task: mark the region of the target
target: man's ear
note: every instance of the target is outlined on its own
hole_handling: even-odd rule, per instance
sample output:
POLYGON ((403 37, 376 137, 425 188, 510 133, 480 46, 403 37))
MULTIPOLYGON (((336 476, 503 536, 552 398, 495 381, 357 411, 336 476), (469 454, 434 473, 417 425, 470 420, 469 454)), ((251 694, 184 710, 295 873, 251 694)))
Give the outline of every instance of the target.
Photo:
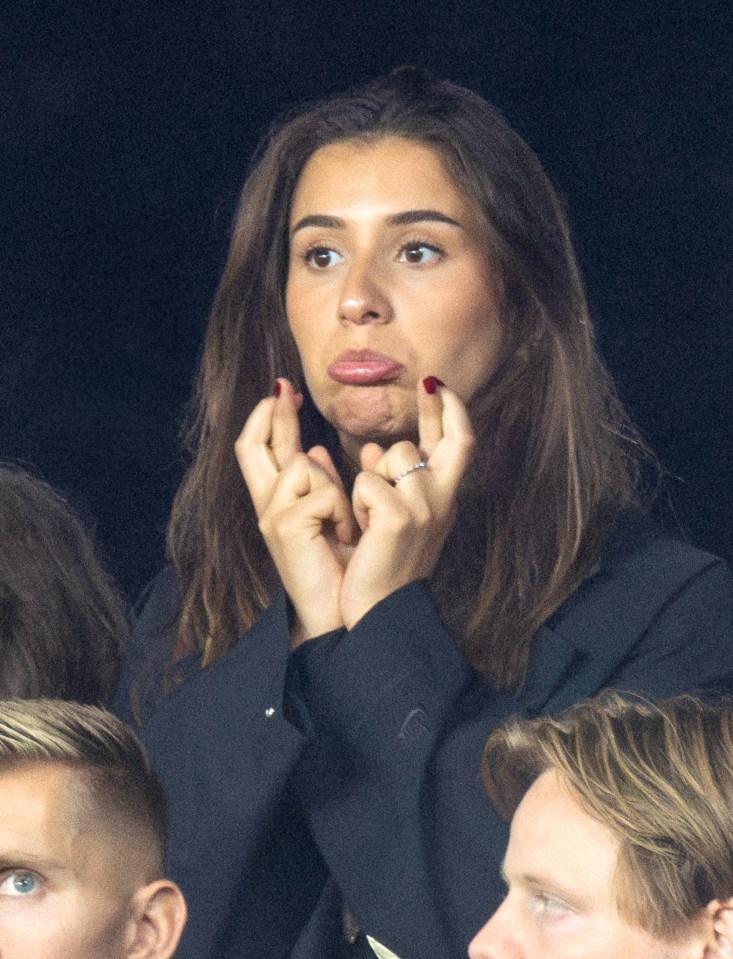
POLYGON ((159 880, 137 889, 133 897, 132 936, 124 959, 171 959, 177 948, 187 917, 187 908, 182 892, 176 884, 168 880, 159 880))
POLYGON ((703 954, 705 959, 733 959, 733 897, 723 901, 714 899, 704 910, 706 920, 711 927, 711 936, 703 954))

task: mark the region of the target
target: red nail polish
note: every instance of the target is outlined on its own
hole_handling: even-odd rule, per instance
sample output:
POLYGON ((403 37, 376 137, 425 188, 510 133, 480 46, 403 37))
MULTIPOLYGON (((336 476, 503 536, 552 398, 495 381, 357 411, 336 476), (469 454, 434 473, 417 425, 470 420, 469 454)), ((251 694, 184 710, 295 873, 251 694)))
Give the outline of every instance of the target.
POLYGON ((430 395, 434 395, 439 387, 446 385, 437 377, 433 376, 429 376, 423 379, 423 386, 426 392, 430 395))
POLYGON ((274 386, 274 390, 273 390, 275 398, 277 398, 281 395, 282 386, 279 380, 276 380, 274 386))

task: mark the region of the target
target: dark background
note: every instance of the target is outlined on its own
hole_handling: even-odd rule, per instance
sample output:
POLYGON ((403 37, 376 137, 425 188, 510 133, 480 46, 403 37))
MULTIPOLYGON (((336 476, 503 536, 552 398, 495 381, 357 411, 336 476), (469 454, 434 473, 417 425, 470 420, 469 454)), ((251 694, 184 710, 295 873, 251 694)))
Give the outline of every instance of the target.
POLYGON ((731 3, 616 4, 497 2, 295 2, 291 0, 202 2, 6 0, 0 12, 0 197, 0 274, 3 313, 0 346, 0 455, 32 465, 68 496, 96 531, 108 563, 132 596, 163 562, 163 530, 182 467, 176 444, 180 408, 188 395, 208 307, 225 256, 230 218, 250 155, 275 113, 298 101, 329 93, 409 61, 475 89, 496 103, 536 150, 566 199, 603 351, 632 414, 672 475, 673 498, 693 542, 733 559, 733 434, 731 430, 732 298, 731 3))

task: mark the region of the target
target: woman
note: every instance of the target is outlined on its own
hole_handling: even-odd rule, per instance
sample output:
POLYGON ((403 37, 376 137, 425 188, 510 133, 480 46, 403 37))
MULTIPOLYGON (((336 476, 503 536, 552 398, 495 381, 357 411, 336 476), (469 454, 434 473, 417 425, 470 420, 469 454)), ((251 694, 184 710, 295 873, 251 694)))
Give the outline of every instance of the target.
POLYGON ((533 153, 489 104, 470 92, 405 68, 358 91, 307 108, 274 131, 245 184, 228 260, 209 321, 190 438, 194 458, 174 504, 168 539, 173 566, 155 583, 137 628, 138 656, 127 675, 150 674, 150 659, 166 664, 162 704, 154 682, 133 681, 133 700, 147 719, 142 733, 172 804, 172 871, 191 905, 183 957, 367 955, 367 934, 403 958, 458 956, 500 896, 499 866, 507 835, 482 792, 479 769, 485 736, 509 712, 555 711, 612 683, 659 695, 730 682, 731 593, 729 575, 720 561, 652 533, 640 518, 637 492, 643 448, 626 419, 596 351, 563 209, 533 153))

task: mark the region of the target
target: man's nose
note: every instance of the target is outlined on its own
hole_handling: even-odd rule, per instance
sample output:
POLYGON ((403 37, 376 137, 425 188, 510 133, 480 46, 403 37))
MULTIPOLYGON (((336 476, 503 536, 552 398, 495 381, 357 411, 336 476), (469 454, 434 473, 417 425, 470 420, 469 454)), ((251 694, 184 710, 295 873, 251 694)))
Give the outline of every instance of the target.
POLYGON ((479 931, 469 945, 468 952, 469 959, 529 959, 522 947, 516 934, 516 916, 512 916, 512 910, 508 903, 506 898, 502 904, 479 931))

